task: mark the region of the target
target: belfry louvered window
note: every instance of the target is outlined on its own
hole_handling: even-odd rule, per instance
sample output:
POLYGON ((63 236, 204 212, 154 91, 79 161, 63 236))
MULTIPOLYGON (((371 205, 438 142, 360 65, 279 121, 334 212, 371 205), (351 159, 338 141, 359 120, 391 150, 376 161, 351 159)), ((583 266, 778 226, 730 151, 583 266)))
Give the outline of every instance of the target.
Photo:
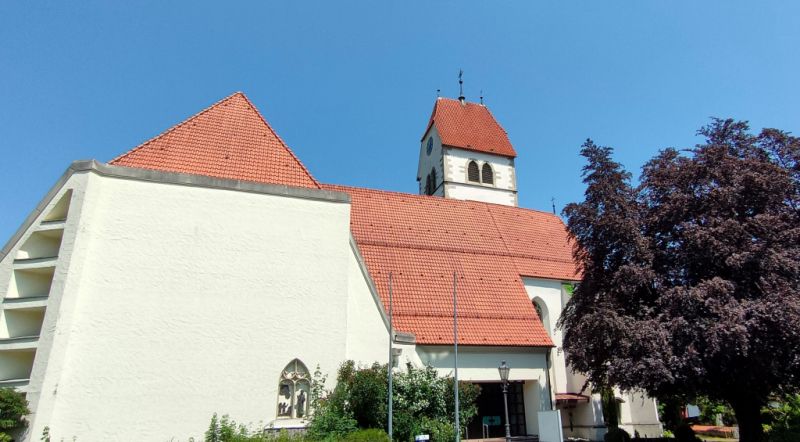
POLYGON ((478 165, 475 161, 470 161, 468 165, 467 173, 467 177, 468 181, 473 182, 480 182, 480 173, 478 165))
POLYGON ((493 184, 494 182, 493 171, 489 163, 484 163, 482 167, 482 182, 485 184, 493 184))
POLYGON ((431 179, 431 186, 429 194, 432 195, 436 192, 437 186, 437 181, 436 172, 435 168, 431 171, 430 175, 431 179))

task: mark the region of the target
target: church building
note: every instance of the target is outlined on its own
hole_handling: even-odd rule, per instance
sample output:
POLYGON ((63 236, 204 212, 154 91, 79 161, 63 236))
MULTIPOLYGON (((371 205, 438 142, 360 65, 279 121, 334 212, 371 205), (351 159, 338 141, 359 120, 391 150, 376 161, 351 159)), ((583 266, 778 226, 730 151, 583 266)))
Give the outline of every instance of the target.
MULTIPOLYGON (((542 442, 557 442, 572 436, 601 441, 606 430, 600 399, 566 366, 556 322, 579 278, 565 226, 556 214, 518 207, 515 161, 517 151, 486 105, 438 97, 419 144, 418 195, 317 182, 244 94, 237 92, 108 163, 86 160, 72 163, 0 252, 0 385, 25 391, 32 411, 24 440, 39 440, 46 427, 54 440, 186 440, 201 437, 213 413, 228 414, 238 421, 276 428, 302 428, 308 423, 311 375, 318 366, 332 388, 337 367, 348 358, 364 365, 390 360, 399 371, 408 364, 434 367, 442 375, 453 375, 455 364, 453 296, 457 297, 458 379, 480 384, 479 413, 466 429, 468 439, 503 436, 505 422, 498 366, 504 361, 511 367, 507 416, 513 435, 537 435, 542 442)), ((661 431, 654 400, 635 392, 619 392, 620 426, 632 433, 656 437, 661 431)))

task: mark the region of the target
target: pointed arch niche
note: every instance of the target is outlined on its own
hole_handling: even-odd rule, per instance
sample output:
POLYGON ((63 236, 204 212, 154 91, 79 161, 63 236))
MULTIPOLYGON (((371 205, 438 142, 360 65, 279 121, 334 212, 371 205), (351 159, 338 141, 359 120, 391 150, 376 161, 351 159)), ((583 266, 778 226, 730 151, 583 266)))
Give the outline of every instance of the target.
POLYGON ((533 305, 540 320, 545 330, 549 336, 552 336, 552 332, 550 326, 550 322, 549 313, 546 304, 542 299, 538 297, 534 297, 532 301, 533 305))
POLYGON ((281 372, 278 389, 278 396, 276 405, 277 409, 276 415, 278 419, 305 418, 308 413, 308 406, 310 398, 310 374, 306 366, 298 359, 293 359, 281 372))

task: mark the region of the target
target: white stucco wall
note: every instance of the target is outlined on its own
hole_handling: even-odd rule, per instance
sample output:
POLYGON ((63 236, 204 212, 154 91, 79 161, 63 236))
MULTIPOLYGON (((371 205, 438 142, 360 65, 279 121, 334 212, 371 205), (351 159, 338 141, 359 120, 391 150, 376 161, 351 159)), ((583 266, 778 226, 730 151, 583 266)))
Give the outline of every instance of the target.
POLYGON ((557 411, 544 411, 539 413, 538 414, 538 423, 539 437, 541 442, 559 442, 563 441, 561 414, 557 411))
POLYGON ((449 198, 471 200, 517 206, 515 166, 513 158, 477 152, 451 147, 445 147, 443 153, 443 165, 446 183, 445 188, 445 196, 449 198), (488 163, 492 168, 494 176, 494 184, 477 183, 468 181, 467 176, 467 169, 469 161, 474 161, 478 164, 479 170, 482 170, 483 164, 488 163))
POLYGON ((556 347, 552 352, 553 368, 552 366, 554 387, 556 393, 567 392, 567 381, 568 375, 564 355, 562 349, 563 335, 562 331, 555 328, 562 311, 564 304, 562 284, 560 281, 532 278, 523 278, 523 283, 531 301, 537 300, 541 302, 545 308, 544 312, 546 316, 543 320, 548 329, 547 331, 556 347))
POLYGON ((498 204, 513 206, 517 206, 517 195, 511 191, 491 188, 479 185, 454 183, 447 182, 444 186, 445 197, 453 199, 476 201, 498 204))
POLYGON ((632 391, 621 394, 624 401, 621 405, 621 427, 627 431, 633 436, 637 431, 641 437, 660 437, 663 429, 661 423, 659 422, 656 401, 652 398, 648 397, 644 392, 636 391, 632 391))
POLYGON ((86 180, 85 191, 75 195, 83 209, 76 222, 77 232, 59 302, 49 304, 41 341, 50 342, 51 352, 33 365, 47 368, 30 380, 41 390, 29 435, 36 441, 46 425, 54 438, 89 440, 163 440, 201 436, 214 412, 227 413, 240 422, 268 422, 275 417, 279 373, 292 358, 300 358, 312 371, 318 363, 324 372, 333 373, 347 354, 348 280, 352 255, 349 244, 349 205, 344 203, 105 177, 90 173, 73 176, 73 181, 86 180))
POLYGON ((566 437, 571 437, 587 439, 594 441, 603 439, 606 429, 603 417, 601 401, 599 395, 593 395, 588 392, 583 393, 591 397, 590 402, 582 402, 578 404, 573 408, 565 407, 560 407, 563 432, 566 437))
POLYGON ((418 166, 417 178, 419 186, 419 194, 425 194, 425 189, 427 176, 431 173, 431 170, 436 170, 436 184, 437 188, 433 195, 444 196, 444 187, 442 183, 444 179, 442 149, 441 138, 435 126, 432 126, 421 142, 418 166), (427 154, 427 145, 429 137, 433 139, 431 154, 427 154))
POLYGON ((565 355, 562 349, 563 343, 563 331, 557 328, 557 322, 568 300, 568 295, 561 281, 524 277, 523 282, 527 292, 532 302, 536 299, 544 308, 544 323, 556 347, 552 352, 553 365, 552 370, 556 393, 581 393, 591 398, 589 403, 580 403, 574 408, 566 408, 561 410, 561 422, 565 436, 585 438, 592 440, 602 439, 605 429, 603 419, 601 403, 599 395, 592 395, 590 390, 583 390, 585 383, 585 377, 570 371, 566 364, 565 355), (570 413, 572 414, 570 423, 570 413))
POLYGON ((379 299, 371 289, 368 279, 368 275, 362 261, 359 261, 359 254, 354 242, 351 242, 351 251, 348 262, 347 340, 346 358, 365 364, 376 362, 384 363, 388 361, 389 336, 388 327, 379 299))

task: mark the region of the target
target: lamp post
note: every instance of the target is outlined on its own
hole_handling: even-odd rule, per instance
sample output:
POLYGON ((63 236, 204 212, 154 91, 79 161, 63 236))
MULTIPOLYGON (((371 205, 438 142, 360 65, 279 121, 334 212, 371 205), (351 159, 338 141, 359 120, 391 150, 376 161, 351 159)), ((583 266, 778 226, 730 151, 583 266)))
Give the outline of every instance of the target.
POLYGON ((504 359, 498 369, 503 385, 504 404, 505 416, 505 436, 506 442, 509 442, 511 439, 509 418, 508 417, 507 395, 508 389, 508 380, 510 371, 510 367, 507 365, 504 359))

